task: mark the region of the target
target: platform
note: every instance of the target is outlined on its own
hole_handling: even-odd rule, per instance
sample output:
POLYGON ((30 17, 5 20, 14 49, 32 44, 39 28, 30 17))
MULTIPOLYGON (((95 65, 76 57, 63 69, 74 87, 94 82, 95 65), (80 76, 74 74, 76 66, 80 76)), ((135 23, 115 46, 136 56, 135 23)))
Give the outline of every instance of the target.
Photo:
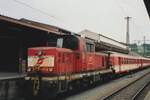
POLYGON ((5 80, 12 79, 23 78, 27 75, 25 74, 20 73, 16 73, 4 72, 0 72, 0 80, 5 80))

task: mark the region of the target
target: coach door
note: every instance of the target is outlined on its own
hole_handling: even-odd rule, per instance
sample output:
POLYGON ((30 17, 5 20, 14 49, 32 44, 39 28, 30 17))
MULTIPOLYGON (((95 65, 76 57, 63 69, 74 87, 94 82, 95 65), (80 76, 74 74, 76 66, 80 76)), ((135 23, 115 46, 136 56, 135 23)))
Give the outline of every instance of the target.
POLYGON ((121 57, 119 57, 119 72, 121 72, 121 65, 122 61, 121 57))

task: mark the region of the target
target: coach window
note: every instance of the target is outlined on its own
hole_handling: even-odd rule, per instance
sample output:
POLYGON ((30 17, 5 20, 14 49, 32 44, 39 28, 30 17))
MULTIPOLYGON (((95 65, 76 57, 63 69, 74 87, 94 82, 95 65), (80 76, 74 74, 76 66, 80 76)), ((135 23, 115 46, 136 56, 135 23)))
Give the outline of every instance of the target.
POLYGON ((103 56, 102 59, 102 66, 104 66, 104 61, 105 61, 103 56))
POLYGON ((128 59, 128 64, 130 64, 130 59, 128 59))
POLYGON ((126 57, 126 64, 128 64, 128 59, 126 57))
POLYGON ((122 64, 124 64, 124 58, 121 58, 122 64))
POLYGON ((129 59, 127 57, 127 64, 129 64, 129 59))
POLYGON ((119 60, 119 64, 120 66, 122 62, 121 61, 121 57, 119 57, 118 62, 119 60))
POLYGON ((126 58, 124 58, 123 64, 126 64, 126 58))

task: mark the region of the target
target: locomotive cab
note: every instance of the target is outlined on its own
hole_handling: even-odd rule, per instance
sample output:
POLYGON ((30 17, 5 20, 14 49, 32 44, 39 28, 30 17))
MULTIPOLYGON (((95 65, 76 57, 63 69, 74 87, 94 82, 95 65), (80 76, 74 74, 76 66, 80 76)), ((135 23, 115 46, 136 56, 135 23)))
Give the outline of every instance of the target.
POLYGON ((76 57, 76 58, 80 56, 78 52, 79 52, 81 48, 78 37, 71 35, 56 35, 58 36, 54 36, 50 37, 48 41, 47 40, 47 45, 43 47, 39 47, 29 48, 28 51, 28 70, 27 68, 28 74, 38 73, 37 72, 41 74, 48 75, 53 74, 51 75, 61 74, 72 73, 74 69, 75 70, 73 66, 74 66, 75 62, 75 55, 76 57))

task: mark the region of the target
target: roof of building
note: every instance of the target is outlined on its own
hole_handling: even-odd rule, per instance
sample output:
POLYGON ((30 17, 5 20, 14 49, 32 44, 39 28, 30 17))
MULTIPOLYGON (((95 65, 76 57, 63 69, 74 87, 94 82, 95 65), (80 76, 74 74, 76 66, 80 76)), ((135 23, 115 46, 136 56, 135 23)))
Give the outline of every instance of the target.
POLYGON ((87 29, 84 30, 78 33, 81 37, 84 37, 92 39, 98 42, 102 42, 112 45, 112 44, 119 47, 126 49, 127 47, 128 46, 124 43, 118 41, 114 39, 108 37, 101 34, 99 34, 95 32, 93 32, 87 29))
POLYGON ((15 24, 20 25, 25 27, 29 27, 35 29, 45 31, 49 33, 63 34, 66 33, 67 34, 71 34, 71 31, 66 30, 62 28, 51 25, 49 25, 38 22, 33 21, 26 19, 23 18, 18 20, 19 19, 16 19, 9 17, 1 15, 0 16, 0 22, 6 22, 15 24))

